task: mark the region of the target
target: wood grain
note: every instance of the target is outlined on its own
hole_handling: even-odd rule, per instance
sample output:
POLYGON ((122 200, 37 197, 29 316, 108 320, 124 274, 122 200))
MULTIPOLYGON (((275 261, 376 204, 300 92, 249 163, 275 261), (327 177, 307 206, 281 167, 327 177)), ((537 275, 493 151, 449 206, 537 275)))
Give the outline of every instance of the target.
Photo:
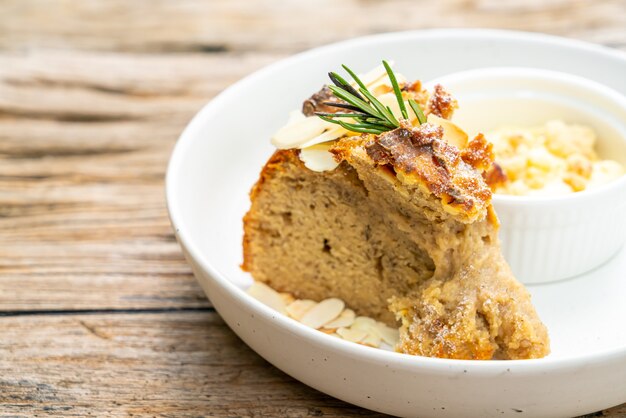
MULTIPOLYGON (((357 0, 304 2, 275 0, 163 0, 159 1, 3 0, 0 4, 0 416, 64 415, 243 416, 351 416, 376 414, 334 400, 292 380, 260 359, 228 330, 207 301, 184 260, 170 228, 165 208, 163 184, 167 160, 179 133, 199 107, 242 76, 297 51, 350 37, 390 31, 440 27, 495 27, 544 32, 596 42, 626 50, 626 2, 622 0, 503 0, 391 1, 357 0)), ((626 404, 595 416, 626 416, 626 404)))
POLYGON ((21 416, 41 414, 57 414, 65 416, 208 416, 256 416, 291 417, 314 416, 342 417, 349 416, 380 416, 349 405, 320 393, 296 381, 269 365, 252 351, 229 330, 216 313, 208 311, 160 314, 133 314, 30 316, 0 319, 3 331, 0 349, 0 416, 21 416))
POLYGON ((183 259, 170 227, 165 208, 163 182, 167 161, 173 145, 182 129, 198 108, 228 84, 275 58, 269 54, 246 54, 238 57, 193 55, 182 57, 130 54, 42 51, 26 55, 11 53, 0 54, 0 232, 0 310, 142 308, 207 306, 207 301, 183 259))
MULTIPOLYGON (((331 417, 364 416, 383 416, 336 400, 301 384, 265 362, 232 333, 215 312, 194 312, 91 314, 37 315, 0 318, 2 337, 0 341, 0 416, 27 416, 55 414, 66 416, 252 416, 285 417, 320 416, 331 417)), ((624 405, 593 416, 624 416, 626 409, 624 405)))
POLYGON ((313 2, 274 0, 249 1, 243 0, 216 0, 208 1, 188 0, 155 2, 148 0, 67 1, 62 3, 37 0, 4 0, 6 13, 16 17, 0 21, 0 45, 12 49, 23 49, 35 46, 123 51, 225 52, 257 51, 290 52, 360 35, 423 28, 454 27, 502 27, 511 29, 537 31, 573 37, 625 48, 626 21, 623 0, 450 0, 446 1, 410 0, 381 1, 369 0, 320 0, 313 2))

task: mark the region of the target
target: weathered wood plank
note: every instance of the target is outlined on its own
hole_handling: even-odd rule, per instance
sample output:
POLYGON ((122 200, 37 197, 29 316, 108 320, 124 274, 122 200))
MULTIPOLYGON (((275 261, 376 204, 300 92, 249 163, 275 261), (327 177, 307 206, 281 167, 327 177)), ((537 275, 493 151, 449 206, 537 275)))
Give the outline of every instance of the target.
MULTIPOLYGON (((268 416, 277 417, 326 416, 331 417, 374 416, 378 414, 351 406, 309 388, 270 366, 235 336, 214 312, 171 312, 147 314, 113 314, 0 317, 0 416, 28 416, 54 414, 66 416, 125 416, 129 415, 190 416, 268 416)), ((626 415, 626 404, 605 412, 600 416, 617 417, 626 415)))
POLYGON ((32 54, 0 54, 0 276, 0 311, 26 310, 185 307, 208 306, 208 302, 192 276, 174 239, 165 210, 163 181, 170 152, 181 130, 201 105, 230 83, 276 57, 269 54, 252 54, 248 57, 190 55, 186 56, 75 53, 40 51, 32 54))
POLYGON ((155 2, 147 0, 136 1, 110 0, 103 2, 69 1, 51 4, 44 0, 4 0, 0 27, 0 47, 11 49, 25 49, 35 45, 41 47, 111 50, 191 52, 293 51, 365 34, 425 28, 450 27, 493 27, 535 31, 564 35, 625 48, 626 25, 623 0, 450 0, 446 1, 408 0, 383 1, 357 0, 304 2, 275 0, 248 1, 244 0, 191 0, 155 2))
POLYGON ((78 88, 147 98, 165 96, 177 96, 184 95, 202 97, 213 95, 251 71, 286 55, 270 51, 266 52, 246 52, 234 54, 211 54, 189 53, 166 54, 160 53, 129 53, 55 50, 41 46, 26 51, 4 50, 0 57, 0 78, 5 83, 13 85, 30 85, 45 89, 55 87, 78 88))
POLYGON ((0 115, 42 119, 55 119, 63 121, 109 121, 113 122, 161 120, 167 120, 170 125, 183 125, 202 104, 233 82, 256 69, 280 57, 275 54, 209 55, 176 55, 98 54, 87 52, 60 52, 38 50, 30 53, 1 53, 0 58, 0 115))
POLYGON ((183 312, 185 313, 37 316, 26 316, 0 319, 0 416, 28 416, 54 414, 66 416, 124 416, 131 415, 186 416, 278 416, 285 417, 378 415, 338 401, 309 388, 270 366, 237 338, 214 312, 183 312))

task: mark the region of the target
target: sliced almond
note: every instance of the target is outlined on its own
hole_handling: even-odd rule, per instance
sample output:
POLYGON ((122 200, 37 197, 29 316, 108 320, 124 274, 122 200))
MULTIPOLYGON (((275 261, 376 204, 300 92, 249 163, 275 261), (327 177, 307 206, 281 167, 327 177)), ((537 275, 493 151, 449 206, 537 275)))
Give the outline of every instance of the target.
POLYGON ((286 304, 282 296, 277 292, 265 284, 260 282, 254 282, 251 287, 247 291, 247 293, 259 301, 273 309, 281 313, 285 313, 286 304))
POLYGON ((362 316, 357 317, 352 309, 346 309, 343 301, 336 298, 327 299, 319 303, 306 299, 301 300, 297 299, 290 293, 280 293, 261 282, 254 282, 247 291, 253 297, 270 307, 299 321, 303 324, 335 337, 373 347, 380 348, 383 341, 393 348, 399 340, 399 331, 371 318, 362 316))
POLYGON ((310 310, 301 318, 300 322, 305 325, 317 329, 336 318, 341 314, 345 306, 344 302, 341 299, 331 298, 323 301, 318 304, 310 310))
POLYGON ((377 348, 379 347, 381 342, 381 338, 378 334, 370 333, 359 343, 372 347, 377 348))
POLYGON ((399 339, 399 330, 390 327, 381 322, 377 322, 376 326, 378 334, 382 339, 386 343, 393 347, 398 343, 399 339))
POLYGON ((340 164, 334 159, 333 153, 332 155, 329 150, 332 143, 324 143, 315 145, 301 149, 299 157, 306 167, 313 171, 319 172, 332 170, 340 164))
POLYGON ((334 125, 323 120, 316 116, 310 116, 292 123, 288 124, 277 131, 272 138, 271 142, 276 148, 280 149, 299 148, 302 143, 311 138, 317 137, 325 131, 334 127, 334 125))
POLYGON ((296 300, 290 304, 286 307, 286 311, 289 316, 299 321, 307 312, 318 304, 312 300, 304 299, 306 300, 296 300))
POLYGON ((289 117, 287 122, 287 126, 288 125, 298 122, 307 118, 302 112, 301 110, 294 110, 289 113, 289 117))
POLYGON ((345 309, 337 318, 331 321, 324 325, 324 328, 328 328, 330 329, 334 328, 347 327, 351 326, 354 321, 355 317, 355 312, 350 309, 345 309))
POLYGON ((345 340, 353 342, 358 343, 365 339, 369 335, 366 331, 358 329, 346 328, 339 328, 336 332, 345 340))
POLYGON ((288 293, 280 293, 280 294, 284 301, 286 306, 287 306, 292 303, 296 300, 292 294, 288 293))
POLYGON ((361 342, 367 345, 374 347, 380 347, 381 336, 378 331, 377 323, 374 319, 367 317, 359 316, 361 317, 357 317, 351 327, 351 329, 360 330, 366 332, 367 337, 361 342))
POLYGON ((444 131, 443 139, 450 144, 454 145, 461 150, 467 146, 468 138, 468 134, 464 130, 454 123, 446 119, 444 119, 431 113, 427 116, 427 122, 432 124, 437 125, 442 127, 444 131))
MULTIPOLYGON (((342 137, 350 132, 338 125, 334 125, 334 127, 329 129, 316 137, 308 138, 299 145, 298 148, 303 149, 315 145, 327 142, 333 141, 342 137)), ((345 121, 349 121, 348 122, 352 119, 345 121)))
POLYGON ((377 328, 376 327, 376 322, 374 319, 367 317, 361 316, 357 316, 359 317, 356 317, 351 327, 353 329, 359 329, 367 332, 371 329, 377 328))
MULTIPOLYGON (((382 79, 387 77, 387 73, 385 68, 383 65, 379 65, 367 73, 359 76, 362 82, 369 88, 373 86, 382 79)), ((388 61, 389 67, 393 67, 394 63, 393 61, 388 61)), ((351 85, 356 86, 354 81, 351 85)), ((398 75, 396 73, 396 78, 398 75)))

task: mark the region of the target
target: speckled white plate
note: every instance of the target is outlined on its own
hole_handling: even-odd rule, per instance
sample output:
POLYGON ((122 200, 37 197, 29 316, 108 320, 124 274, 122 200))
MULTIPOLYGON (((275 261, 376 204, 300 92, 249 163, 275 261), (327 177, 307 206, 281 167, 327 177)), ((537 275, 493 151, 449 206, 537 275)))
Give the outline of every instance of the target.
POLYGON ((251 278, 240 270, 242 225, 241 218, 249 206, 247 193, 272 149, 267 138, 286 121, 286 115, 325 82, 325 74, 345 62, 360 71, 374 67, 382 58, 395 59, 398 72, 426 81, 455 71, 490 66, 536 67, 572 73, 594 79, 626 95, 626 57, 619 52, 580 42, 534 34, 485 30, 435 30, 400 33, 361 38, 309 51, 267 67, 237 83, 204 107, 183 132, 171 159, 167 177, 167 199, 171 221, 184 252, 204 290, 227 323, 248 345, 277 367, 314 388, 344 400, 374 410, 402 416, 495 417, 505 416, 559 417, 581 415, 626 402, 626 250, 621 250, 616 257, 591 273, 566 281, 529 287, 536 306, 552 337, 552 354, 545 359, 521 361, 460 361, 417 357, 379 350, 342 341, 308 328, 278 314, 248 296, 243 290, 251 278))

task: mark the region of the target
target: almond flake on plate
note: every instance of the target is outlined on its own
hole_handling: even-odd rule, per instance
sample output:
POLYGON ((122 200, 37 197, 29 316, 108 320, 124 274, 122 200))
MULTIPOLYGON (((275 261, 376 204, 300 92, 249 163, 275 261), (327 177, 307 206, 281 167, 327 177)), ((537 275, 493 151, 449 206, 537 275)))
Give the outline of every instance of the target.
POLYGON ((303 324, 327 334, 344 340, 377 348, 387 349, 392 348, 396 345, 399 339, 399 331, 371 318, 363 316, 357 316, 353 310, 345 307, 345 303, 341 300, 336 298, 329 298, 319 303, 308 299, 297 299, 290 293, 280 293, 261 282, 254 282, 247 292, 257 300, 303 324))
POLYGON ((355 312, 350 309, 345 309, 337 318, 325 324, 324 327, 329 329, 334 328, 346 327, 350 327, 354 321, 355 317, 355 312))
POLYGON ((246 292, 253 297, 267 306, 281 313, 285 313, 286 304, 281 294, 277 292, 270 287, 263 283, 259 282, 254 282, 246 292))
POLYGON ((381 341, 381 337, 377 334, 373 333, 369 333, 364 339, 359 342, 362 344, 367 345, 372 347, 377 348, 380 346, 381 341))
POLYGON ((362 316, 358 316, 354 321, 354 322, 350 328, 363 330, 368 332, 376 327, 376 322, 374 319, 367 317, 362 316))
POLYGON ((289 316, 296 320, 300 321, 305 314, 318 304, 312 300, 305 299, 303 300, 296 300, 294 301, 286 307, 286 311, 289 316))
POLYGON ((377 322, 376 326, 378 334, 384 342, 393 347, 398 343, 399 339, 399 331, 388 326, 381 322, 377 322))
POLYGON ((336 318, 340 315, 346 304, 341 300, 336 298, 331 298, 323 301, 318 304, 310 310, 301 318, 300 322, 309 327, 317 329, 336 318))
POLYGON ((288 293, 280 293, 281 296, 286 305, 287 306, 294 302, 296 300, 292 294, 288 293))
POLYGON ((368 335, 366 331, 358 329, 348 328, 340 328, 335 332, 339 335, 344 339, 348 341, 358 343, 364 340, 368 335))

